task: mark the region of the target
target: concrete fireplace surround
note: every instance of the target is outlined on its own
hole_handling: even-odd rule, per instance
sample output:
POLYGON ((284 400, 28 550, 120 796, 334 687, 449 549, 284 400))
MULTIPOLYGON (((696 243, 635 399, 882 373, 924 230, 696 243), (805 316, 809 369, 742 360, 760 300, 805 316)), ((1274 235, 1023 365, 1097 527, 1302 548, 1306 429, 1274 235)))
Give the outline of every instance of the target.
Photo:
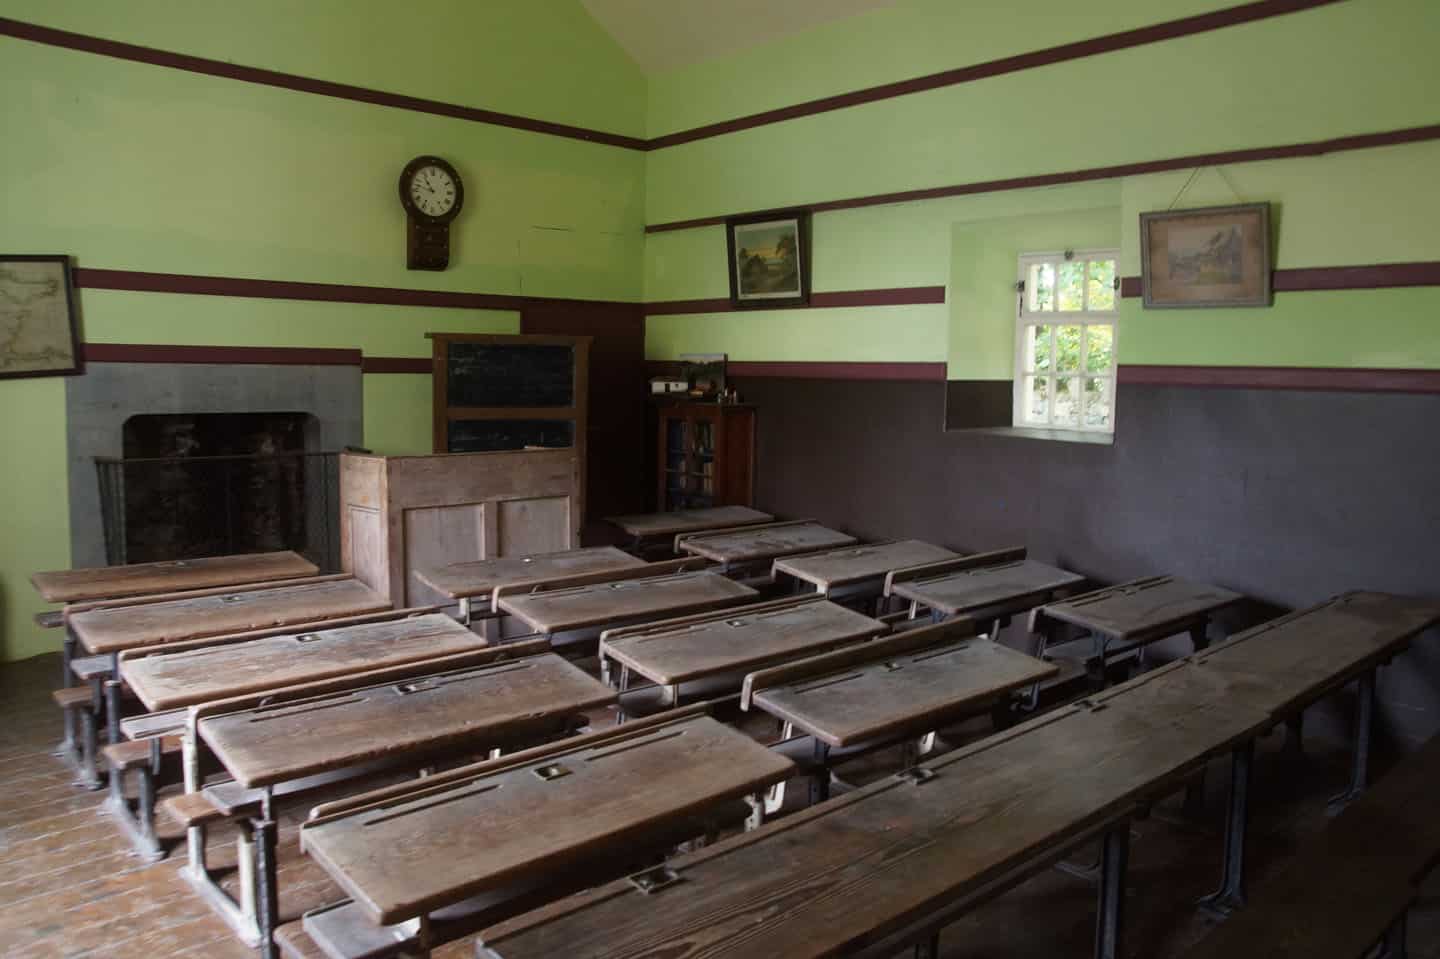
POLYGON ((136 414, 181 414, 255 412, 297 412, 310 414, 317 425, 306 444, 314 450, 336 450, 363 443, 363 392, 359 366, 91 362, 83 374, 66 380, 68 474, 72 567, 102 566, 106 561, 95 456, 122 456, 123 424, 136 414))

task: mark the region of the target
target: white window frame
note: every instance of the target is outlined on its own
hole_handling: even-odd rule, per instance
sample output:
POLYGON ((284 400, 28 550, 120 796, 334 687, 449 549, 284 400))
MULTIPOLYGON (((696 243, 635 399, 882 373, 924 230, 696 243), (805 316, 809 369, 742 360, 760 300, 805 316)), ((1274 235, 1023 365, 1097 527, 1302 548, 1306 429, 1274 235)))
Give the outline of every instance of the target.
POLYGON ((1014 350, 1013 425, 1018 428, 1047 429, 1098 434, 1113 434, 1116 417, 1116 368, 1118 364, 1119 322, 1118 249, 1096 249, 1022 254, 1018 259, 1017 299, 1014 350), (1109 310, 1090 310, 1088 272, 1082 287, 1083 298, 1081 311, 1059 311, 1058 306, 1058 277, 1060 263, 1076 260, 1114 260, 1117 266, 1113 307, 1109 310), (1027 401, 1026 377, 1033 375, 1077 377, 1081 382, 1081 407, 1078 424, 1056 423, 1054 419, 1056 389, 1050 392, 1046 421, 1042 423, 1026 418, 1027 401), (1029 311, 1029 290, 1025 287, 1032 266, 1048 263, 1055 267, 1056 282, 1054 296, 1056 310, 1029 311), (1105 426, 1086 426, 1083 383, 1086 378, 1108 379, 1111 413, 1105 426), (1056 369, 1055 330, 1056 326, 1081 326, 1080 369, 1072 373, 1061 373, 1056 369), (1092 324, 1112 327, 1112 355, 1110 371, 1103 373, 1088 372, 1088 328, 1092 324), (1026 348, 1027 327, 1041 325, 1049 327, 1051 370, 1043 374, 1029 369, 1026 348))

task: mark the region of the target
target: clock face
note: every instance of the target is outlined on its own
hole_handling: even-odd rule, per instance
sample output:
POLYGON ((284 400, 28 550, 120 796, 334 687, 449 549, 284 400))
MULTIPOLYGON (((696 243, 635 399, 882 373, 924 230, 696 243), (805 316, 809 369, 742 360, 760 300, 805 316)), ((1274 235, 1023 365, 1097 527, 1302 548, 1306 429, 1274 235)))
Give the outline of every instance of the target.
POLYGON ((443 216, 453 209, 457 201, 457 191, 455 181, 447 171, 436 165, 431 164, 419 167, 411 177, 408 187, 409 196, 418 211, 428 216, 435 217, 443 216))

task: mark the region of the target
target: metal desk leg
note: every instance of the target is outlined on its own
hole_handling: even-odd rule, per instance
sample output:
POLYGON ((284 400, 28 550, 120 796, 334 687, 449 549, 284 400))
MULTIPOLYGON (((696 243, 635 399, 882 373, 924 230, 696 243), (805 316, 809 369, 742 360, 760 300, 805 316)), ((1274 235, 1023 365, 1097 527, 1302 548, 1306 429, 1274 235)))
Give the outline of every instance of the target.
POLYGON ((1122 952, 1124 902, 1129 843, 1129 822, 1125 821, 1111 828, 1103 838, 1102 863, 1102 876, 1099 890, 1094 959, 1120 959, 1122 952))
POLYGON ((1198 905, 1203 909, 1223 917, 1245 905, 1244 872, 1245 841, 1248 824, 1248 792, 1254 753, 1254 743, 1252 739, 1236 747, 1232 752, 1232 768, 1226 825, 1221 887, 1217 891, 1199 900, 1198 905))
POLYGON ((112 745, 120 743, 122 739, 120 730, 121 710, 121 682, 117 679, 109 679, 104 682, 104 695, 106 716, 107 742, 112 745))
POLYGON ((253 848, 255 861, 254 876, 255 886, 256 918, 259 934, 258 952, 263 959, 276 959, 278 952, 273 939, 279 916, 277 863, 277 825, 273 817, 271 791, 267 787, 262 803, 261 817, 252 822, 254 834, 253 848))
MULTIPOLYGON (((619 675, 617 692, 622 694, 628 690, 630 683, 630 667, 622 663, 619 675)), ((618 725, 622 724, 626 721, 626 717, 623 706, 617 702, 615 723, 618 725)))
POLYGON ((913 951, 914 959, 939 959, 940 953, 940 935, 937 931, 923 941, 916 944, 913 951))
POLYGON ((830 771, 828 763, 830 747, 816 738, 813 745, 813 760, 815 767, 814 772, 810 779, 809 802, 811 806, 828 800, 830 795, 830 771))
POLYGON ((62 651, 62 673, 61 688, 68 688, 75 681, 71 668, 72 661, 75 657, 75 652, 78 642, 67 621, 63 626, 62 651))
POLYGON ((1331 798, 1327 807, 1328 815, 1336 815, 1368 787, 1368 770, 1375 706, 1376 680, 1376 669, 1371 669, 1359 677, 1356 713, 1356 738, 1353 757, 1351 784, 1345 792, 1331 798))

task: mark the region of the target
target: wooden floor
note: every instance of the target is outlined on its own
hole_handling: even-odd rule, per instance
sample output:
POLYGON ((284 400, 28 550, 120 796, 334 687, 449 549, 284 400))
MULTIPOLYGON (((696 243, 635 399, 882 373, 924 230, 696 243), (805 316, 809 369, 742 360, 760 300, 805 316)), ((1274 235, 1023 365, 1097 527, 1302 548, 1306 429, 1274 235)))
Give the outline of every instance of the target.
MULTIPOLYGON (((5 788, 0 795, 0 954, 8 958, 104 956, 111 959, 202 955, 207 959, 253 956, 178 876, 183 849, 156 865, 136 860, 101 808, 103 793, 76 789, 67 768, 49 753, 59 736, 60 717, 48 698, 59 666, 54 655, 0 666, 0 767, 5 788)), ((1178 957, 1209 928, 1191 904, 1217 877, 1225 774, 1218 765, 1211 776, 1207 818, 1197 824, 1177 824, 1169 807, 1134 825, 1127 905, 1126 955, 1141 959, 1178 957)), ((1052 869, 946 929, 941 950, 948 959, 1016 959, 1033 956, 1089 956, 1095 889, 1083 881, 1052 869)), ((1257 764, 1251 876, 1261 876, 1324 823, 1323 799, 1345 781, 1345 753, 1312 743, 1302 764, 1276 754, 1277 742, 1266 741, 1257 764)), ((280 842, 282 909, 287 919, 340 896, 316 866, 299 854, 296 835, 301 809, 292 809, 283 821, 280 842)), ((1412 959, 1440 959, 1440 889, 1439 885, 1421 901, 1410 922, 1412 959)), ((434 953, 445 959, 474 956, 471 941, 457 942, 434 953)), ((211 861, 217 864, 233 861, 218 830, 211 861)))

